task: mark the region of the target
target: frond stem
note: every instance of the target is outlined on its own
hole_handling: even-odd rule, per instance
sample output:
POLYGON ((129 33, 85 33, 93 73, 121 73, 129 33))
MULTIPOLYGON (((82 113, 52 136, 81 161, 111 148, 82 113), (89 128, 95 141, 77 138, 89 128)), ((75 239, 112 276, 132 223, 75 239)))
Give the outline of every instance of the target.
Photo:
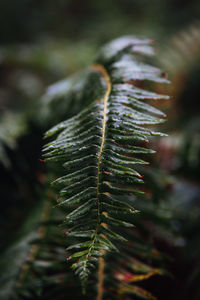
MULTIPOLYGON (((103 149, 105 142, 106 125, 107 117, 107 111, 108 101, 112 86, 109 75, 105 69, 102 65, 97 64, 95 65, 91 65, 92 69, 96 70, 101 74, 105 81, 106 85, 106 89, 105 94, 102 100, 103 104, 103 117, 102 124, 103 122, 102 131, 102 139, 98 157, 97 176, 97 197, 98 215, 98 219, 99 221, 96 229, 95 236, 95 240, 98 232, 98 227, 100 223, 100 203, 99 196, 100 176, 100 170, 102 158, 103 149)), ((98 280, 97 300, 102 300, 103 292, 104 271, 105 262, 103 258, 101 256, 99 259, 98 280)), ((105 251, 102 251, 103 254, 105 254, 105 251)))

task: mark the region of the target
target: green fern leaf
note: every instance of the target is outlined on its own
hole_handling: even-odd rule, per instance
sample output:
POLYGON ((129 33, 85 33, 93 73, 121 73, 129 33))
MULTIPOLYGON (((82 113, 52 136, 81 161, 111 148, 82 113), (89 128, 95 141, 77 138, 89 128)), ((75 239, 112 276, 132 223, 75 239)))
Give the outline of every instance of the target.
POLYGON ((67 213, 65 223, 68 228, 68 236, 78 241, 67 248, 70 253, 69 259, 75 260, 73 267, 84 286, 99 257, 104 255, 105 251, 117 251, 116 247, 111 241, 125 239, 114 230, 115 226, 133 226, 132 222, 127 222, 126 215, 133 215, 130 219, 134 222, 134 214, 138 212, 131 204, 126 201, 126 196, 141 194, 140 185, 143 181, 137 169, 137 165, 143 165, 149 163, 144 160, 144 155, 154 153, 146 146, 151 135, 162 135, 146 127, 164 122, 165 114, 147 103, 150 100, 168 99, 168 97, 140 88, 147 81, 151 83, 169 83, 159 69, 143 62, 143 55, 152 54, 151 41, 127 37, 123 37, 112 42, 103 48, 96 60, 87 73, 88 78, 98 78, 98 86, 91 83, 86 94, 94 95, 96 90, 96 99, 92 99, 92 103, 78 114, 67 120, 55 126, 46 133, 47 138, 57 133, 57 138, 45 146, 44 151, 45 160, 56 161, 58 165, 62 163, 65 169, 66 175, 56 180, 53 185, 61 188, 59 195, 59 201, 58 206, 62 206, 67 213))

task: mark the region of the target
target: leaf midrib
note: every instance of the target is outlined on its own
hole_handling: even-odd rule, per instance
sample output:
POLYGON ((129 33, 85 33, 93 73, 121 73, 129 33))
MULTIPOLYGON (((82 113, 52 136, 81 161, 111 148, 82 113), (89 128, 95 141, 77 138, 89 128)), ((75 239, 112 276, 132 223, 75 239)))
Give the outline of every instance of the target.
MULTIPOLYGON (((102 139, 101 143, 98 157, 97 172, 97 196, 98 208, 99 208, 100 205, 99 200, 99 194, 100 176, 100 169, 102 158, 103 149, 105 142, 106 123, 107 115, 107 111, 108 101, 111 90, 111 81, 109 76, 107 72, 103 66, 99 64, 94 64, 96 65, 92 65, 92 69, 95 70, 96 70, 101 74, 105 81, 106 85, 106 90, 103 98, 102 99, 103 107, 103 111, 102 130, 102 139)), ((98 215, 99 213, 100 215, 100 209, 98 209, 98 215)))
POLYGON ((100 224, 100 201, 99 197, 100 193, 99 191, 100 183, 100 170, 102 159, 103 148, 105 143, 106 124, 107 118, 107 110, 109 95, 110 95, 112 86, 110 78, 106 70, 102 65, 98 64, 93 64, 90 68, 97 71, 101 74, 105 81, 106 85, 106 90, 104 96, 101 100, 103 105, 103 111, 102 130, 102 139, 101 143, 98 157, 97 170, 97 194, 96 192, 97 198, 97 203, 98 221, 94 236, 90 246, 88 250, 88 253, 86 257, 86 262, 94 245, 98 232, 98 228, 100 224))

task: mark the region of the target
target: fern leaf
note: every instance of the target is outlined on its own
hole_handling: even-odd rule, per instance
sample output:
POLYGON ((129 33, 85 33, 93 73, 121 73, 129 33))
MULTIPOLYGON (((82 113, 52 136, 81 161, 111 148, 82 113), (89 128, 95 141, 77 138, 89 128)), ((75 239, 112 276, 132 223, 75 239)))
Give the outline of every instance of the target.
POLYGON ((11 299, 18 299, 15 294, 18 294, 19 290, 23 285, 29 269, 31 263, 34 259, 39 247, 35 242, 37 239, 38 241, 44 237, 46 230, 41 224, 41 223, 46 221, 49 217, 50 208, 48 203, 41 201, 37 207, 32 209, 31 214, 27 216, 27 218, 24 223, 21 227, 20 231, 15 234, 13 241, 9 247, 4 252, 0 260, 0 266, 1 270, 0 279, 0 299, 8 300, 11 299))
POLYGON ((61 187, 58 206, 62 206, 66 213, 65 223, 68 228, 69 237, 73 237, 77 242, 69 247, 70 254, 69 259, 75 260, 73 267, 84 285, 87 281, 89 275, 99 257, 104 255, 104 251, 116 251, 116 247, 111 241, 124 239, 116 231, 115 226, 133 226, 134 220, 134 214, 138 212, 126 200, 127 195, 137 195, 140 191, 140 184, 144 182, 137 169, 137 165, 144 165, 148 163, 144 158, 145 154, 154 153, 146 146, 151 135, 162 135, 146 127, 164 122, 165 115, 161 111, 147 103, 150 100, 166 99, 169 97, 140 88, 146 81, 157 83, 168 83, 168 79, 164 78, 160 70, 142 61, 143 54, 153 54, 150 40, 136 39, 132 37, 125 37, 110 43, 102 49, 94 64, 90 68, 89 76, 94 75, 98 80, 98 84, 87 87, 91 90, 89 94, 94 94, 93 90, 98 90, 98 94, 91 104, 75 116, 55 126, 46 133, 46 137, 56 134, 56 138, 45 146, 44 151, 45 160, 54 160, 58 165, 62 163, 65 169, 66 175, 56 180, 54 185, 61 187), (131 223, 126 221, 126 214, 132 215, 131 223), (119 199, 119 195, 124 197, 123 201, 119 199))

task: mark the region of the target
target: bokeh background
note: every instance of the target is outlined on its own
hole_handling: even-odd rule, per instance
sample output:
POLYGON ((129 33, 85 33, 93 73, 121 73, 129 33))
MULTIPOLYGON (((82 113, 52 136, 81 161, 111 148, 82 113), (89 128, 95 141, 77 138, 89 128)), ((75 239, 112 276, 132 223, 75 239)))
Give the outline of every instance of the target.
POLYGON ((159 166, 161 174, 153 173, 157 197, 166 200, 158 206, 170 226, 161 233, 157 243, 170 258, 167 267, 172 275, 166 279, 153 280, 146 284, 162 299, 200 299, 200 293, 200 187, 199 183, 200 171, 200 17, 200 2, 196 0, 103 0, 99 1, 85 0, 45 0, 41 1, 29 0, 0 0, 0 188, 1 197, 0 222, 0 250, 3 256, 16 240, 36 225, 33 220, 23 227, 24 222, 35 208, 40 206, 41 199, 46 197, 43 191, 46 186, 46 168, 40 160, 44 133, 57 119, 53 111, 46 115, 43 101, 45 92, 49 85, 85 67, 91 62, 100 46, 110 40, 123 35, 135 35, 155 39, 157 52, 157 60, 172 82, 168 90, 172 100, 162 108, 168 113, 168 121, 165 129, 169 136, 158 141, 155 147, 158 151, 154 165, 159 166))

